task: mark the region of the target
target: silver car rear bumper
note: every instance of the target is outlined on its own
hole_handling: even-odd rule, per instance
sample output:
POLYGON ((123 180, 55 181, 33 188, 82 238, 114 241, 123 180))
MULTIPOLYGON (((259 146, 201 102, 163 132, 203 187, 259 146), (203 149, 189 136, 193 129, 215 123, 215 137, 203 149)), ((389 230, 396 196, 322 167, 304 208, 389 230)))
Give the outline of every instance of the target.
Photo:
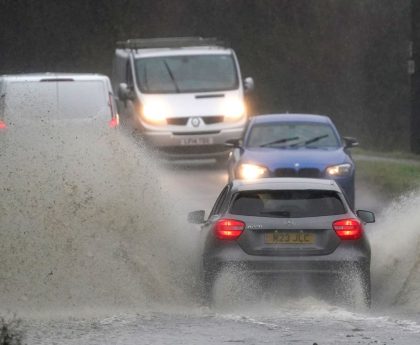
POLYGON ((337 247, 332 253, 324 255, 284 256, 247 255, 239 246, 232 245, 229 249, 226 247, 219 250, 215 250, 209 255, 203 257, 204 270, 217 271, 225 267, 234 266, 253 274, 274 275, 278 275, 295 273, 314 274, 340 274, 345 270, 354 268, 369 269, 370 265, 370 249, 362 245, 358 248, 347 243, 337 247))

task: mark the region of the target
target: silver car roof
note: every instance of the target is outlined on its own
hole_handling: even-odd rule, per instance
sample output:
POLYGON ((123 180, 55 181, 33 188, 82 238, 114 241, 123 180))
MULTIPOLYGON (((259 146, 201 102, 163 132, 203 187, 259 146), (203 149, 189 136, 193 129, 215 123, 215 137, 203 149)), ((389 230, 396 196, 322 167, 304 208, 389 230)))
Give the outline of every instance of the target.
POLYGON ((341 192, 341 190, 334 180, 325 179, 305 178, 263 178, 255 180, 234 180, 232 183, 232 192, 241 191, 264 190, 305 190, 309 189, 314 190, 329 190, 334 191, 341 192))
POLYGON ((263 114, 253 117, 252 119, 254 123, 260 123, 285 121, 298 122, 307 122, 330 123, 332 122, 328 116, 320 114, 315 114, 293 113, 280 113, 278 114, 263 114))

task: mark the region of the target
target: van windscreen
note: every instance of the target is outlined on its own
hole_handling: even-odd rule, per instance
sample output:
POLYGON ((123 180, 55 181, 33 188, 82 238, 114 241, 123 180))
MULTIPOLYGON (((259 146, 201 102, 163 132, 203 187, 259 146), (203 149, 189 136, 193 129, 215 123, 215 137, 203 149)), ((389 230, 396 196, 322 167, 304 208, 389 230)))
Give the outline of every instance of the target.
POLYGON ((241 192, 236 194, 230 207, 230 213, 238 215, 265 217, 294 218, 314 217, 344 214, 346 211, 342 201, 337 192, 328 190, 288 190, 270 191, 249 191, 241 192))
POLYGON ((213 55, 195 55, 169 56, 145 58, 138 58, 136 61, 137 78, 140 90, 144 93, 181 93, 230 90, 237 89, 239 84, 237 74, 236 66, 232 56, 225 54, 213 55))

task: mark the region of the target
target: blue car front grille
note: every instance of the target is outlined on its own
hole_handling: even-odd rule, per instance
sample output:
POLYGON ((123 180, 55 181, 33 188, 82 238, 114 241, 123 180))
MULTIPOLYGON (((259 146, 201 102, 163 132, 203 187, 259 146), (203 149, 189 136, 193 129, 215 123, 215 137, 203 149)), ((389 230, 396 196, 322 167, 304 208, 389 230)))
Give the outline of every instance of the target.
POLYGON ((321 173, 319 169, 313 168, 302 168, 300 169, 286 168, 275 169, 274 176, 277 177, 293 177, 314 178, 319 178, 321 177, 321 173))

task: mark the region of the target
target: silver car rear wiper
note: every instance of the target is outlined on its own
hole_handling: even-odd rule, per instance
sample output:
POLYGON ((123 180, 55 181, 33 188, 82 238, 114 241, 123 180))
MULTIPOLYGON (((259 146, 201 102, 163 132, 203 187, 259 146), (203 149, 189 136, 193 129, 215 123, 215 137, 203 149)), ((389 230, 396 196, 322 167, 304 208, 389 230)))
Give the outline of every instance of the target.
POLYGON ((260 214, 269 215, 278 216, 282 218, 290 218, 291 214, 290 211, 274 211, 276 210, 268 211, 264 211, 264 210, 260 212, 260 214))
POLYGON ((285 143, 290 141, 297 140, 300 138, 296 136, 297 137, 292 137, 279 139, 274 141, 259 145, 259 147, 264 147, 273 145, 278 144, 285 143))

